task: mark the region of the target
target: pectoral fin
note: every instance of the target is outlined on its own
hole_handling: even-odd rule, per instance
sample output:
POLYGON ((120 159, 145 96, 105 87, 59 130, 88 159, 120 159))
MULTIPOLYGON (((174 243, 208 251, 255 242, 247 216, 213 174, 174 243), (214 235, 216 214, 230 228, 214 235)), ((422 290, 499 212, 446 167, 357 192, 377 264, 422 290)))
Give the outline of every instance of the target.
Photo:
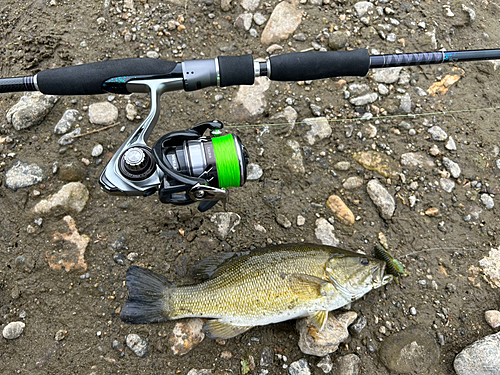
POLYGON ((324 310, 320 310, 322 311, 310 312, 309 313, 310 317, 312 321, 316 328, 321 332, 326 324, 328 317, 328 311, 324 310))
POLYGON ((218 320, 213 320, 208 320, 203 326, 202 330, 209 338, 214 339, 228 339, 236 336, 245 332, 254 326, 235 326, 227 323, 223 323, 218 320))
POLYGON ((305 274, 290 274, 290 285, 293 291, 304 298, 312 299, 316 299, 321 297, 325 295, 324 290, 327 290, 326 286, 331 283, 318 277, 305 274))

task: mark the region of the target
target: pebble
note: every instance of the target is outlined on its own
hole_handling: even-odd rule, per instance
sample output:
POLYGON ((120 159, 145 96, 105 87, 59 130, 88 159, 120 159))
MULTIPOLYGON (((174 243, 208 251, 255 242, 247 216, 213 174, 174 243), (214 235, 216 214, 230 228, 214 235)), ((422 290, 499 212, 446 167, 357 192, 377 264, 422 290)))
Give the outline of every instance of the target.
POLYGON ((131 121, 135 120, 138 115, 138 113, 137 106, 133 105, 132 103, 128 103, 125 108, 126 116, 126 118, 130 121, 131 121))
POLYGON ((77 128, 72 131, 71 132, 64 135, 58 140, 58 144, 62 146, 67 146, 73 143, 78 139, 75 137, 81 134, 81 128, 77 128))
POLYGON ((76 110, 74 109, 70 109, 65 111, 62 117, 55 126, 54 131, 55 134, 59 134, 59 135, 67 133, 73 126, 76 122, 80 113, 76 110))
POLYGON ((256 12, 253 16, 253 20, 256 24, 260 26, 266 23, 267 19, 262 13, 258 12, 256 12))
POLYGON ((311 371, 308 363, 306 359, 301 359, 299 360, 291 363, 288 369, 288 373, 291 375, 310 375, 311 371))
POLYGON ((455 358, 453 365, 454 369, 458 375, 491 375, 498 374, 498 370, 500 367, 500 332, 487 336, 479 340, 464 348, 455 358))
POLYGON ((490 326, 495 329, 496 328, 500 327, 500 311, 496 310, 489 310, 485 312, 485 319, 490 326))
POLYGON ((148 354, 148 342, 142 339, 139 335, 135 334, 130 334, 126 336, 126 343, 127 345, 138 357, 143 358, 148 354))
POLYGON ((36 204, 32 211, 36 214, 45 214, 55 209, 63 208, 64 210, 78 213, 82 211, 86 204, 89 198, 89 193, 87 188, 81 182, 72 182, 65 185, 55 194, 46 199, 43 200, 36 204))
POLYGON ((311 103, 309 107, 310 107, 311 111, 314 116, 319 117, 322 115, 322 107, 313 103, 311 103))
POLYGON ((404 113, 411 113, 412 102, 411 99, 410 95, 407 93, 405 95, 401 96, 400 103, 400 110, 404 113))
POLYGON ((487 209, 493 209, 494 207, 494 201, 492 197, 488 194, 484 193, 485 194, 481 194, 480 198, 482 203, 484 204, 487 209))
POLYGON ((340 357, 335 360, 333 372, 334 374, 349 375, 358 375, 359 373, 361 362, 360 358, 355 354, 351 353, 340 357))
POLYGON ((332 211, 340 221, 347 225, 353 225, 355 221, 355 218, 352 212, 349 208, 339 196, 335 195, 331 195, 327 201, 327 205, 332 211))
POLYGON ((100 102, 89 105, 89 118, 90 122, 96 125, 101 125, 103 126, 110 125, 116 122, 118 118, 118 110, 116 106, 111 103, 107 102, 100 102))
POLYGON ((263 367, 267 367, 272 365, 274 357, 274 353, 272 349, 269 347, 264 347, 261 355, 260 362, 260 366, 263 367))
POLYGON ((366 327, 367 323, 367 321, 365 317, 364 316, 360 316, 349 328, 350 332, 354 334, 358 334, 366 327))
POLYGON ((242 7, 244 9, 248 11, 252 11, 256 10, 259 6, 260 4, 260 0, 239 0, 240 4, 242 7))
POLYGON ((292 224, 288 218, 284 215, 282 214, 278 214, 276 217, 276 222, 281 226, 286 229, 290 228, 292 225, 292 224))
POLYGON ((400 74, 402 69, 402 67, 394 67, 392 68, 378 69, 374 71, 373 76, 373 78, 376 82, 386 84, 391 84, 397 82, 399 79, 400 74))
POLYGON ((387 338, 382 342, 379 353, 380 359, 385 366, 392 371, 399 373, 428 374, 430 368, 436 364, 439 358, 440 349, 432 335, 417 327, 413 327, 397 333, 387 338))
POLYGON ((357 189, 363 185, 363 178, 362 178, 358 176, 354 176, 346 179, 342 186, 343 186, 344 189, 349 190, 357 189))
POLYGON ((310 130, 305 133, 304 138, 309 145, 313 145, 317 142, 321 140, 329 137, 332 133, 332 129, 326 117, 320 117, 316 118, 307 118, 303 120, 303 123, 310 126, 310 130))
POLYGON ((451 135, 448 139, 447 143, 445 144, 445 148, 451 151, 456 151, 457 149, 456 144, 452 136, 451 135))
POLYGON ((155 51, 149 50, 151 51, 147 51, 146 56, 147 58, 154 59, 158 59, 159 57, 159 53, 155 51))
POLYGON ((66 336, 68 332, 67 330, 61 330, 63 329, 59 330, 58 330, 55 335, 54 338, 56 341, 62 341, 66 336))
POLYGON ((103 146, 100 144, 98 144, 93 147, 91 154, 92 157, 98 157, 102 154, 103 150, 103 146))
POLYGON ((306 218, 301 215, 298 215, 297 218, 297 226, 303 226, 305 223, 306 218))
POLYGON ((349 99, 350 103, 356 106, 361 106, 375 102, 378 98, 378 94, 374 92, 372 93, 366 94, 362 96, 349 99))
POLYGON ((12 322, 8 324, 3 328, 3 332, 2 333, 4 338, 10 340, 18 338, 23 332, 25 327, 25 323, 18 321, 14 322, 12 322))
POLYGON ((87 175, 87 169, 78 163, 70 162, 59 166, 58 171, 58 179, 65 182, 76 182, 84 180, 87 175))
POLYGON ((315 234, 317 239, 321 241, 322 244, 327 245, 334 246, 338 246, 340 242, 335 236, 334 231, 334 227, 327 220, 323 218, 318 218, 316 222, 315 234))
POLYGON ((415 89, 415 93, 416 92, 418 96, 423 97, 427 96, 428 95, 427 91, 426 91, 420 87, 416 87, 415 89))
POLYGON ((350 169, 351 165, 352 164, 348 161, 341 161, 334 164, 334 169, 337 170, 342 171, 346 171, 350 169))
POLYGON ((389 90, 387 86, 381 83, 379 83, 377 87, 377 90, 380 95, 388 95, 390 91, 389 90))
POLYGON ((415 307, 411 306, 409 310, 410 314, 414 316, 417 315, 417 311, 415 307))
POLYGON ((8 110, 6 117, 8 123, 12 125, 16 130, 26 129, 36 125, 40 124, 53 107, 57 101, 58 97, 51 95, 45 95, 39 92, 33 92, 22 96, 18 102, 8 110))
POLYGON ((328 45, 333 51, 345 49, 348 44, 348 35, 343 31, 334 31, 334 32, 330 34, 328 41, 328 45))
POLYGON ((428 130, 431 135, 433 140, 438 141, 445 141, 448 137, 447 133, 440 127, 438 126, 433 126, 428 130))
POLYGON ((235 27, 249 31, 252 25, 253 17, 254 16, 250 13, 244 13, 240 15, 236 18, 235 23, 234 22, 235 27))
POLYGON ((117 351, 120 356, 121 357, 125 356, 125 348, 122 342, 121 342, 117 340, 113 340, 112 344, 112 348, 117 351))
POLYGON ((459 177, 461 173, 461 169, 459 165, 455 162, 454 162, 450 159, 446 157, 444 157, 443 160, 443 164, 447 169, 450 173, 452 177, 457 178, 459 177))
POLYGON ((484 273, 487 277, 486 280, 492 288, 500 288, 500 248, 492 248, 490 251, 488 256, 481 259, 479 263, 482 268, 484 273))
POLYGON ((373 179, 367 183, 367 191, 372 201, 380 212, 381 217, 387 220, 392 218, 395 210, 395 202, 393 197, 377 179, 373 179))
POLYGON ((287 39, 295 31, 302 21, 302 10, 296 9, 296 5, 282 0, 274 9, 266 25, 261 37, 261 43, 268 45, 287 39))
POLYGON ((333 363, 331 357, 328 355, 324 357, 317 363, 317 367, 321 369, 324 373, 329 373, 331 372, 333 367, 333 363))
POLYGON ((263 171, 261 167, 257 164, 253 163, 249 163, 247 166, 247 180, 251 181, 254 180, 258 180, 263 175, 263 171))
POLYGON ((196 369, 192 368, 187 374, 188 375, 212 375, 213 373, 214 372, 210 369, 196 369))
POLYGON ((374 7, 373 3, 366 1, 362 1, 354 4, 354 6, 356 13, 358 17, 363 17, 374 11, 374 7))
POLYGON ((197 345, 202 342, 206 335, 202 332, 203 324, 203 320, 198 318, 188 319, 176 323, 172 332, 172 336, 169 339, 169 344, 174 355, 183 355, 189 352, 197 345))
POLYGON ((360 84, 354 83, 350 85, 348 89, 351 94, 351 95, 358 96, 360 96, 369 93, 370 89, 370 87, 366 84, 360 84))
POLYGON ((231 8, 231 1, 233 0, 221 0, 221 10, 225 12, 229 11, 231 8))
POLYGON ((327 321, 322 331, 317 330, 309 317, 298 320, 296 325, 300 336, 298 345, 301 351, 305 354, 322 357, 336 351, 340 343, 344 342, 349 336, 348 327, 357 317, 357 313, 353 311, 348 311, 335 315, 329 313, 327 321))
POLYGON ((10 189, 15 191, 20 188, 23 188, 31 186, 41 182, 45 179, 45 174, 42 168, 35 164, 24 162, 17 160, 13 165, 5 174, 5 185, 10 189))
POLYGON ((436 165, 432 158, 422 153, 415 152, 406 153, 401 155, 400 161, 401 165, 410 168, 434 168, 436 165))
POLYGON ((216 232, 219 239, 225 239, 228 234, 241 222, 241 216, 233 212, 219 212, 212 215, 210 219, 212 223, 214 223, 216 228, 216 232))
POLYGON ((452 180, 448 178, 440 178, 440 185, 442 189, 446 192, 451 193, 455 186, 455 182, 452 180))

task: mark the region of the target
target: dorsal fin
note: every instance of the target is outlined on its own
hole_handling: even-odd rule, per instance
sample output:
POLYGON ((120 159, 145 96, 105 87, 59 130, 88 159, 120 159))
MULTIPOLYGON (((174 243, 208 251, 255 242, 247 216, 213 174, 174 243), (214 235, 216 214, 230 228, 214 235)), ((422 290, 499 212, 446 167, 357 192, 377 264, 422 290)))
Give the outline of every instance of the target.
POLYGON ((214 254, 199 261, 194 264, 190 269, 190 273, 193 278, 204 280, 213 278, 222 273, 224 268, 230 263, 236 259, 240 258, 242 256, 249 254, 249 250, 245 252, 234 252, 220 253, 214 254))

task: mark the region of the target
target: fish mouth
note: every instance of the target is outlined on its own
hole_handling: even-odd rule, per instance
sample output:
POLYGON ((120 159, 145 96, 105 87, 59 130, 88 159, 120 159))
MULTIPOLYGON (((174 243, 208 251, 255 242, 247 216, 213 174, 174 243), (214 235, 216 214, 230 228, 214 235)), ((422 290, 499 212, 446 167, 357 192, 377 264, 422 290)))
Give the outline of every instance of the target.
POLYGON ((385 285, 393 279, 393 276, 388 274, 387 276, 385 273, 386 263, 382 261, 381 262, 376 264, 373 268, 372 273, 372 282, 375 288, 385 285))

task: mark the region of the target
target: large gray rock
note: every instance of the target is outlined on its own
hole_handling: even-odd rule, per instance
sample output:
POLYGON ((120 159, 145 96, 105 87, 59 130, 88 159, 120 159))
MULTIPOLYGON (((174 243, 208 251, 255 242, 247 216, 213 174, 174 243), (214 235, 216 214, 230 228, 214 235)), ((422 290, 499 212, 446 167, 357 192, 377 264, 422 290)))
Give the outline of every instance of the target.
POLYGON ((26 129, 36 125, 40 124, 53 107, 55 104, 58 98, 57 96, 47 95, 37 92, 29 93, 21 97, 18 103, 9 109, 6 116, 8 123, 12 124, 16 130, 26 129))
POLYGON ((487 336, 475 342, 464 349, 456 356, 453 364, 457 375, 498 375, 500 370, 500 332, 487 336))
POLYGON ((317 239, 321 241, 322 244, 327 245, 334 246, 338 246, 340 242, 335 236, 334 231, 334 227, 327 220, 323 218, 318 218, 316 222, 315 234, 317 239))
POLYGON ((332 133, 332 130, 327 118, 325 117, 320 117, 318 118, 307 118, 302 121, 307 125, 310 125, 310 130, 305 133, 304 138, 308 143, 310 145, 314 145, 316 142, 329 137, 332 133))
POLYGON ((6 325, 4 328, 2 333, 4 338, 10 340, 18 338, 22 333, 23 332, 25 327, 25 323, 18 321, 16 322, 12 322, 6 325))
POLYGON ((28 187, 36 184, 42 181, 45 177, 43 170, 37 164, 24 163, 18 160, 6 173, 6 178, 5 185, 9 188, 15 191, 20 188, 28 187))
POLYGON ((387 219, 391 219, 394 213, 395 209, 395 203, 394 199, 381 183, 378 180, 374 179, 369 181, 367 185, 367 191, 372 201, 378 209, 382 218, 387 219))
POLYGON ((82 211, 86 204, 89 198, 89 193, 85 185, 79 182, 72 182, 65 185, 55 194, 39 202, 33 209, 33 213, 38 214, 45 214, 57 209, 62 209, 67 212, 74 212, 78 213, 82 211))
POLYGON ((344 313, 336 315, 329 313, 327 321, 322 331, 319 331, 314 325, 309 317, 299 320, 296 325, 300 335, 298 346, 302 352, 306 354, 322 357, 334 352, 338 349, 339 344, 344 341, 349 337, 348 326, 357 318, 357 314, 353 311, 349 311, 344 313))
POLYGON ((126 343, 129 348, 139 357, 143 358, 144 357, 148 354, 148 342, 142 339, 139 335, 135 334, 129 334, 126 338, 126 343))
POLYGON ((440 350, 433 336, 426 332, 418 328, 410 328, 404 331, 401 331, 385 339, 381 345, 380 352, 380 358, 383 364, 389 369, 397 373, 404 374, 408 373, 415 374, 428 374, 433 365, 437 363, 440 350))
POLYGON ((57 134, 61 135, 66 133, 71 129, 78 119, 79 113, 76 109, 70 109, 65 111, 61 119, 59 120, 54 129, 55 134, 57 134))
POLYGON ((381 83, 389 84, 397 82, 399 78, 402 67, 394 67, 392 68, 378 69, 374 71, 373 76, 373 78, 376 82, 381 83))
POLYGON ((261 43, 268 45, 287 39, 297 28, 300 24, 302 20, 302 10, 297 9, 295 5, 282 0, 275 8, 262 34, 261 39, 261 43))
POLYGON ((96 125, 104 125, 102 126, 110 125, 116 122, 118 118, 118 108, 111 103, 107 102, 100 102, 89 105, 89 118, 90 122, 96 125))

